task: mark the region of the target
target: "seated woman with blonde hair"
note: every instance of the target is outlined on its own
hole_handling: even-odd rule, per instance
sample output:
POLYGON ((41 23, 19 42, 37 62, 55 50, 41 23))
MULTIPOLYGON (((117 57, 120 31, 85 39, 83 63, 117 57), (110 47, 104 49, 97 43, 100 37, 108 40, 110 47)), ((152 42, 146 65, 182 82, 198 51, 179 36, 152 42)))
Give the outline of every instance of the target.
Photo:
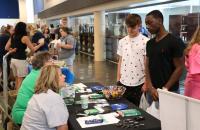
POLYGON ((37 81, 35 89, 35 93, 30 100, 28 104, 28 106, 24 115, 23 121, 22 123, 21 130, 68 130, 68 126, 67 123, 69 115, 67 108, 61 96, 57 93, 61 87, 65 85, 65 77, 61 72, 59 66, 55 65, 47 65, 42 68, 41 71, 40 75, 37 81))

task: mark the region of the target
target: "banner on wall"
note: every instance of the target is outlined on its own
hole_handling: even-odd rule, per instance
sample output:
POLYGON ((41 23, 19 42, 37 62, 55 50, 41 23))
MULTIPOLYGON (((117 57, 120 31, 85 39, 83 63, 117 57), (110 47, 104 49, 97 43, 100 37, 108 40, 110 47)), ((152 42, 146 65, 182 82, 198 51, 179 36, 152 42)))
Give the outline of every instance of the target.
POLYGON ((0 6, 0 18, 9 19, 18 19, 19 17, 19 5, 18 0, 1 0, 0 3, 1 1, 0 6))

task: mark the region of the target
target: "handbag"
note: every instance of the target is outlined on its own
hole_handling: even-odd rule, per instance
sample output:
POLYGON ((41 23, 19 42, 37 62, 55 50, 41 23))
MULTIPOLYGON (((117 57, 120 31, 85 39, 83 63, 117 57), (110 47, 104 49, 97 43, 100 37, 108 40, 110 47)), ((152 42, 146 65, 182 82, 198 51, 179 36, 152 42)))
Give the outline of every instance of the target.
POLYGON ((159 104, 158 101, 153 101, 150 107, 148 107, 146 111, 153 116, 159 120, 160 120, 160 113, 159 108, 156 107, 157 104, 159 104))
POLYGON ((146 111, 149 106, 150 106, 148 102, 147 101, 145 94, 146 93, 143 93, 140 100, 139 108, 140 108, 146 111))

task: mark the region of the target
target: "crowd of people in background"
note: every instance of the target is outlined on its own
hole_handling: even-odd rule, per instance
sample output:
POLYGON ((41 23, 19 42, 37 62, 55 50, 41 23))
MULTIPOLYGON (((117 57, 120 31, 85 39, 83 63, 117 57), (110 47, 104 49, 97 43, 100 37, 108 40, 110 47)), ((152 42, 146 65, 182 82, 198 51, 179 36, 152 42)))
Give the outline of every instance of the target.
POLYGON ((3 57, 8 51, 10 54, 8 58, 8 75, 12 75, 13 76, 10 76, 15 78, 15 84, 14 88, 18 90, 23 80, 26 76, 28 72, 26 68, 29 63, 27 62, 27 58, 31 57, 34 53, 42 51, 48 51, 49 49, 49 44, 53 41, 57 44, 52 47, 55 51, 58 58, 64 60, 63 54, 68 56, 66 61, 65 59, 66 65, 71 69, 69 70, 73 71, 73 63, 75 58, 75 54, 76 40, 72 34, 72 30, 67 27, 66 22, 67 18, 61 18, 59 27, 55 28, 54 27, 52 23, 50 27, 46 25, 42 25, 41 27, 37 25, 31 24, 27 24, 23 22, 19 22, 14 26, 10 25, 4 26, 1 27, 0 40, 0 71, 2 74, 3 62, 3 57), (11 69, 12 71, 9 70, 11 69))
MULTIPOLYGON (((65 61, 68 68, 71 74, 73 74, 73 63, 75 58, 75 54, 76 40, 72 34, 70 29, 66 25, 66 18, 62 18, 60 22, 60 26, 56 28, 52 25, 49 28, 46 24, 40 27, 37 25, 31 24, 27 24, 23 22, 18 22, 15 26, 9 25, 1 27, 0 40, 0 67, 1 77, 2 79, 3 67, 3 57, 8 51, 9 53, 7 60, 8 62, 7 67, 12 71, 8 71, 8 75, 12 75, 13 79, 8 80, 14 80, 14 89, 17 90, 17 97, 11 112, 12 118, 15 124, 19 125, 23 129, 39 129, 45 126, 48 128, 55 128, 65 130, 67 129, 68 112, 63 100, 57 93, 60 87, 65 86, 66 78, 58 66, 52 64, 56 54, 57 55, 57 59, 65 61), (30 120, 34 120, 34 118, 27 120, 23 121, 23 117, 28 118, 30 114, 34 111, 36 106, 32 107, 28 104, 29 101, 34 103, 32 105, 40 103, 36 99, 39 95, 43 96, 45 103, 48 99, 49 104, 47 104, 41 112, 46 111, 53 111, 49 113, 54 115, 42 115, 38 113, 39 116, 48 120, 44 120, 38 121, 44 123, 40 125, 36 124, 33 128, 29 123, 30 120), (51 116, 55 116, 52 112, 56 110, 59 109, 61 114, 56 114, 59 118, 63 115, 62 112, 66 112, 66 115, 63 116, 62 120, 55 120, 51 116), (49 53, 49 46, 51 42, 55 42, 53 44, 54 53, 49 53), (55 102, 58 102, 54 110, 52 109, 55 102), (28 68, 31 63, 32 68, 28 73, 28 68), (42 94, 44 93, 50 93, 47 97, 42 94), (42 80, 37 82, 38 77, 42 80), (52 110, 47 110, 46 107, 50 107, 48 108, 52 110), (52 104, 52 100, 56 101, 52 104), (27 111, 31 111, 30 113, 27 111), (42 86, 41 81, 43 84, 42 86), (52 99, 48 98, 51 97, 52 99), (34 102, 33 99, 34 96, 34 102)), ((37 116, 35 113, 34 116, 37 116)), ((41 105, 39 109, 42 107, 41 105)), ((35 111, 36 113, 39 111, 35 111)))

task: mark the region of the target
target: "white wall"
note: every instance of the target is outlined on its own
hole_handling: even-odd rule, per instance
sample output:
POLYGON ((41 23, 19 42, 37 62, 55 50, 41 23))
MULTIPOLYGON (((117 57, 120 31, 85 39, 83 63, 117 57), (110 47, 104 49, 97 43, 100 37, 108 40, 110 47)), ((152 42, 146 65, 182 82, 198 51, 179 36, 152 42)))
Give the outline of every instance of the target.
POLYGON ((21 21, 26 22, 27 20, 26 5, 26 4, 25 0, 19 0, 19 12, 20 16, 19 14, 19 19, 0 19, 0 26, 10 24, 10 25, 14 25, 18 22, 21 21))
POLYGON ((5 26, 8 24, 12 25, 16 25, 14 24, 16 23, 20 20, 18 19, 0 19, 0 27, 4 25, 5 26))
POLYGON ((26 5, 26 4, 25 0, 19 0, 19 5, 20 17, 20 21, 26 22, 27 18, 26 5))
POLYGON ((196 99, 188 97, 182 95, 159 89, 158 91, 159 95, 160 109, 160 114, 161 126, 162 130, 199 130, 200 126, 199 119, 200 121, 200 101, 196 99), (172 102, 173 100, 173 104, 172 102))
POLYGON ((44 10, 45 10, 58 4, 62 3, 63 2, 68 0, 44 0, 44 10))
POLYGON ((26 19, 27 23, 34 23, 34 6, 33 8, 34 4, 33 6, 33 0, 26 0, 26 7, 27 17, 27 21, 26 19))

